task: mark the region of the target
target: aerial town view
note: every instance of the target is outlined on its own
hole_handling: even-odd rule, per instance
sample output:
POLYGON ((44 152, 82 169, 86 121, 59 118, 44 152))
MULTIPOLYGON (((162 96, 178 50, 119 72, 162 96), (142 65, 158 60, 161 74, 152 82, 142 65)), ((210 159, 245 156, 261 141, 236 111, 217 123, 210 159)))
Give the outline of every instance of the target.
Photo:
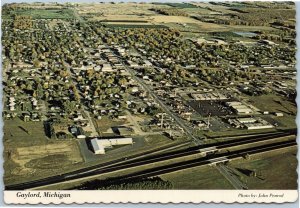
POLYGON ((250 189, 297 189, 296 101, 296 53, 295 6, 294 2, 208 2, 193 1, 189 2, 101 2, 87 3, 53 3, 48 2, 8 3, 2 5, 2 62, 3 106, 4 182, 6 190, 116 190, 197 189, 245 190, 250 189))

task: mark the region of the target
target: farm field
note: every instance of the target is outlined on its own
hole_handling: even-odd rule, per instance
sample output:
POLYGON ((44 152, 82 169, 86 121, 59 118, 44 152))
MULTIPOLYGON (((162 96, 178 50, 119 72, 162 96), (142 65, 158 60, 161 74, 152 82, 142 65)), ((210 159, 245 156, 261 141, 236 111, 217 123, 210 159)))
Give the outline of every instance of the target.
POLYGON ((179 23, 196 23, 200 22, 196 20, 189 17, 177 16, 171 16, 161 15, 157 15, 155 16, 150 16, 150 18, 153 22, 162 23, 168 23, 172 22, 179 23))
POLYGON ((120 22, 124 23, 125 21, 128 22, 132 22, 132 23, 140 21, 144 22, 148 22, 150 20, 150 16, 146 16, 128 15, 122 15, 116 14, 114 15, 99 15, 101 16, 94 15, 88 20, 92 21, 95 20, 99 21, 108 22, 120 22))
POLYGON ((104 15, 116 15, 114 14, 121 15, 140 15, 144 16, 156 14, 154 13, 156 12, 149 10, 154 7, 165 8, 169 8, 169 6, 163 5, 158 5, 148 4, 128 3, 118 3, 116 4, 79 4, 79 6, 77 9, 79 14, 96 13, 104 15))
POLYGON ((10 15, 5 15, 1 17, 5 19, 10 18, 12 18, 13 15, 29 15, 34 19, 70 19, 74 18, 73 13, 73 11, 69 9, 50 9, 46 10, 42 9, 32 9, 28 10, 17 10, 10 13, 10 15))

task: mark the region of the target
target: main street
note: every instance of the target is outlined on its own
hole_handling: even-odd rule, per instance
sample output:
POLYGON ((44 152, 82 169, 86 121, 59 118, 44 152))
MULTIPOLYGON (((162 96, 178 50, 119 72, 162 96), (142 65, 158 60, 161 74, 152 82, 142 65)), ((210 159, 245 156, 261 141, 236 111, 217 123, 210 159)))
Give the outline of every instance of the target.
POLYGON ((163 110, 166 113, 172 118, 173 118, 176 123, 184 130, 186 134, 192 138, 196 144, 199 144, 199 139, 192 134, 192 130, 188 127, 187 127, 183 121, 170 110, 169 109, 157 96, 141 79, 136 76, 133 70, 126 66, 125 66, 127 70, 131 75, 139 84, 144 90, 148 92, 151 97, 156 101, 163 110))
POLYGON ((193 139, 193 142, 197 145, 201 143, 199 139, 192 133, 194 131, 188 127, 181 118, 180 118, 171 111, 168 106, 164 104, 164 102, 160 100, 156 94, 154 93, 152 89, 150 89, 148 85, 144 83, 144 81, 138 77, 136 75, 134 70, 133 70, 125 64, 121 57, 114 53, 114 51, 107 45, 105 45, 106 47, 110 49, 111 52, 117 57, 124 67, 130 74, 135 81, 153 98, 155 102, 159 104, 159 105, 165 113, 166 113, 177 123, 179 127, 181 127, 188 136, 192 139, 193 139))

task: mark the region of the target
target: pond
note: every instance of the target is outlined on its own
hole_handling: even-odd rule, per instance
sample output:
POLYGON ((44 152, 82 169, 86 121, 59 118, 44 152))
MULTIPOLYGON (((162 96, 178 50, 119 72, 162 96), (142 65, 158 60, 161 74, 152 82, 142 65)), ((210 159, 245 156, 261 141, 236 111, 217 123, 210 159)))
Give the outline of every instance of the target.
POLYGON ((241 36, 246 37, 253 37, 257 35, 256 33, 250 32, 232 32, 234 33, 241 36))

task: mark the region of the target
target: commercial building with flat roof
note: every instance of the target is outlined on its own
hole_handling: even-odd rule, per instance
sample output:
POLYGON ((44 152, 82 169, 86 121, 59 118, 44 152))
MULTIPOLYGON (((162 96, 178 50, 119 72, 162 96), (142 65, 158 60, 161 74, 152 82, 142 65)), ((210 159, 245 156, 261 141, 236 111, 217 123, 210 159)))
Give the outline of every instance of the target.
POLYGON ((228 97, 220 93, 216 92, 211 92, 213 93, 192 93, 191 96, 196 100, 202 101, 203 100, 223 100, 228 99, 228 97))
POLYGON ((253 113, 253 110, 249 107, 242 103, 237 101, 232 101, 234 102, 226 102, 226 105, 232 108, 234 111, 235 112, 240 115, 245 114, 249 114, 253 113))
POLYGON ((133 144, 133 142, 132 138, 116 138, 104 139, 94 138, 90 140, 95 154, 105 154, 105 149, 108 148, 112 148, 112 146, 118 145, 122 145, 133 144))

